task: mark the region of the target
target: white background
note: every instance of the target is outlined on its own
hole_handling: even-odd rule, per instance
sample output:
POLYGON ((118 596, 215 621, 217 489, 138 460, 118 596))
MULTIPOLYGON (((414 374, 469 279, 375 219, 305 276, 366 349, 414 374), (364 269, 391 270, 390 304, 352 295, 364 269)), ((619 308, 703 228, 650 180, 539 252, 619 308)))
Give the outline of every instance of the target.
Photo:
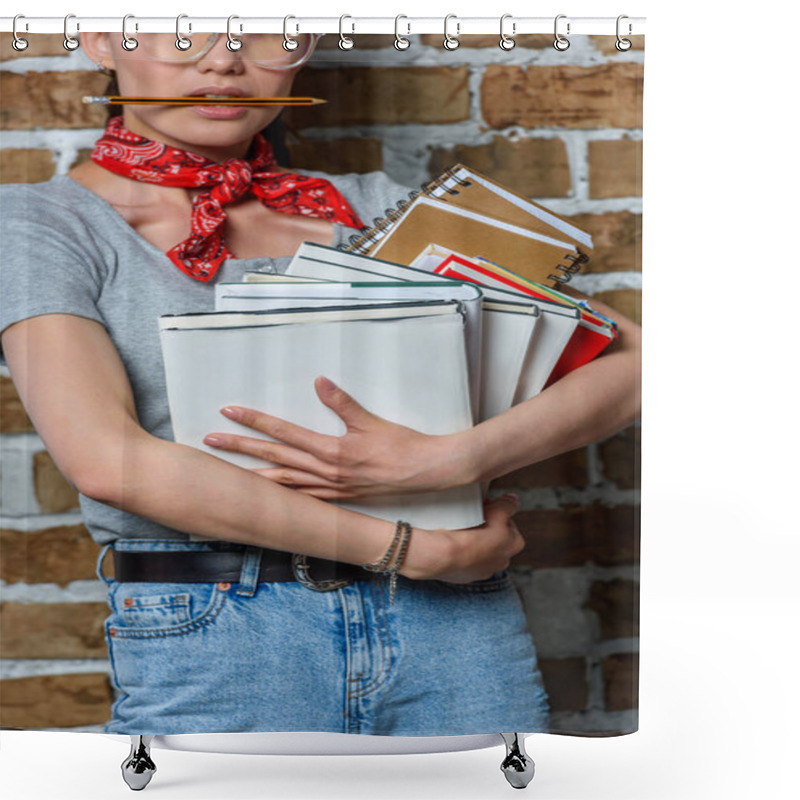
MULTIPOLYGON (((3 13, 164 16, 187 12, 209 15, 416 16, 531 16, 648 16, 645 76, 644 358, 641 728, 637 735, 609 740, 540 736, 528 740, 538 774, 526 793, 542 800, 589 800, 796 797, 797 644, 800 603, 795 569, 800 551, 795 511, 798 393, 795 380, 798 279, 796 232, 797 132, 788 95, 796 69, 797 12, 786 4, 764 2, 726 13, 727 3, 622 3, 571 1, 567 4, 507 2, 500 8, 470 0, 347 1, 346 7, 300 0, 277 6, 242 2, 230 8, 205 0, 178 3, 134 0, 122 9, 106 2, 27 1, 3 13)), ((224 756, 155 752, 159 771, 146 793, 167 800, 214 798, 371 798, 459 799, 509 797, 512 791, 498 771, 502 749, 422 756, 324 758, 224 756)), ((128 747, 102 735, 2 732, 0 766, 5 797, 95 799, 131 796, 118 771, 128 747)))

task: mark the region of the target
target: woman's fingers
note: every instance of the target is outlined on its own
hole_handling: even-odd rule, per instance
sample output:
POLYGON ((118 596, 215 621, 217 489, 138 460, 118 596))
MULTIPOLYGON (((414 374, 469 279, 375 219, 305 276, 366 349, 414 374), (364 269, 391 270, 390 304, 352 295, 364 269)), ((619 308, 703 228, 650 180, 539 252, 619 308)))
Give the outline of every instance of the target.
POLYGON ((502 515, 508 518, 512 517, 518 509, 519 505, 519 496, 510 493, 501 496, 486 503, 484 507, 484 515, 488 524, 502 515))
POLYGON ((326 459, 335 458, 339 448, 339 441, 338 437, 321 434, 274 416, 268 415, 256 410, 237 406, 229 406, 221 409, 221 413, 230 419, 267 435, 279 441, 311 453, 320 458, 326 459))
POLYGON ((280 443, 256 438, 224 433, 212 433, 205 437, 203 442, 216 449, 250 455, 263 461, 303 470, 313 473, 317 473, 329 479, 335 477, 334 467, 306 451, 280 443))
POLYGON ((281 468, 271 468, 269 469, 255 469, 251 471, 272 481, 320 499, 333 500, 355 499, 358 495, 354 493, 309 473, 281 468))
POLYGON ((375 415, 368 411, 362 406, 350 395, 339 387, 329 379, 320 375, 315 381, 315 389, 321 402, 335 412, 346 424, 348 428, 353 427, 361 428, 371 421, 375 419, 375 415))

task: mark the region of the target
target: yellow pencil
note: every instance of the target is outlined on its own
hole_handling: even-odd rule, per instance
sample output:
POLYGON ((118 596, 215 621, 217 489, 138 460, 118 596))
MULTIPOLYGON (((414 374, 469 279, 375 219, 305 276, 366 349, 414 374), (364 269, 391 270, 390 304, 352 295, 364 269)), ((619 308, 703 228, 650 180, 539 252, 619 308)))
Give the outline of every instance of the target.
POLYGON ((85 104, 126 105, 167 105, 190 106, 194 105, 211 106, 269 106, 273 105, 288 106, 308 106, 326 103, 326 100, 312 97, 208 97, 198 96, 176 97, 142 97, 120 96, 84 96, 81 101, 85 104))

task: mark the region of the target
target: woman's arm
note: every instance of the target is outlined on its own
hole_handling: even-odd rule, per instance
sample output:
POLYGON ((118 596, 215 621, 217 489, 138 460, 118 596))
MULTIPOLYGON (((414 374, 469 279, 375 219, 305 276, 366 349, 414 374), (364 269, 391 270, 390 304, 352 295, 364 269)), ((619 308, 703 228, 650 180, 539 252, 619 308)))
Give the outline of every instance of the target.
POLYGON ((294 486, 311 495, 328 499, 343 499, 374 495, 435 491, 490 479, 602 439, 635 421, 640 409, 641 327, 595 299, 590 300, 594 309, 618 321, 619 336, 598 358, 560 379, 540 394, 472 428, 445 436, 426 435, 371 414, 332 382, 319 378, 315 386, 320 400, 340 416, 348 428, 341 437, 325 436, 251 409, 224 410, 225 415, 280 441, 275 443, 253 438, 214 433, 205 442, 217 448, 247 453, 283 466, 258 470, 260 475, 282 484, 294 486))
MULTIPOLYGON (((3 331, 2 344, 14 381, 32 421, 63 474, 86 496, 184 532, 360 564, 379 560, 393 535, 394 524, 344 509, 265 480, 256 474, 193 448, 160 439, 142 429, 137 419, 131 388, 119 355, 103 327, 95 321, 67 314, 50 314, 23 320, 3 331)), ((516 510, 512 501, 487 509, 487 526, 458 532, 415 530, 403 574, 412 578, 439 578, 458 582, 476 580, 503 568, 523 544, 509 517, 516 510)))

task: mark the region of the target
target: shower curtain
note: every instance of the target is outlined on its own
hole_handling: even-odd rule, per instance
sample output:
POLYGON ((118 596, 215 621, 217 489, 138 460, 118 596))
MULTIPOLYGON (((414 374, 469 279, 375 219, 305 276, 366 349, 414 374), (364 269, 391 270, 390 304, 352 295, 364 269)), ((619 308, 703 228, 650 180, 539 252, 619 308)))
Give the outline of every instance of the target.
MULTIPOLYGON (((279 165, 328 178, 354 208, 362 234, 308 250, 304 267, 322 264, 317 283, 341 254, 418 269, 416 282, 441 287, 446 259, 462 286, 488 286, 482 301, 526 303, 539 335, 549 307, 608 332, 614 326, 551 290, 570 286, 637 324, 641 315, 641 193, 643 37, 634 37, 631 49, 618 50, 613 36, 570 36, 568 49, 554 48, 552 35, 520 35, 511 49, 499 48, 497 34, 460 36, 457 48, 443 47, 443 35, 411 35, 408 49, 396 48, 394 36, 360 34, 351 49, 341 49, 337 35, 324 36, 294 82, 292 95, 322 98, 325 104, 287 108, 268 134, 279 165), (420 191, 449 176, 448 190, 430 201, 458 208, 463 187, 489 181, 491 195, 520 210, 520 199, 536 201, 553 241, 566 228, 584 244, 567 241, 578 257, 535 273, 525 259, 503 263, 494 252, 461 251, 450 235, 444 245, 431 237, 406 260, 368 250, 398 238, 420 191), (537 297, 512 282, 519 275, 548 287, 537 297)), ((482 610, 487 640, 501 629, 508 609, 522 608, 525 628, 508 632, 526 653, 514 718, 503 728, 599 737, 637 730, 639 543, 639 423, 633 422, 582 444, 471 487, 459 529, 479 524, 481 489, 494 498, 513 491, 520 499, 515 521, 526 543, 508 568, 461 591, 448 584, 453 603, 503 600, 494 619, 482 610)), ((123 677, 119 660, 109 659, 108 641, 140 642, 144 631, 162 633, 216 612, 211 599, 186 592, 120 591, 110 609, 107 587, 95 572, 100 548, 114 538, 96 501, 81 500, 27 414, 6 362, 0 372, 2 468, 2 728, 137 733, 110 723, 113 707, 124 710, 132 673, 149 671, 146 649, 130 650, 123 677), (186 593, 194 607, 179 606, 186 593)), ((31 35, 28 49, 17 51, 6 34, 0 41, 2 216, 37 215, 33 201, 22 213, 10 186, 58 181, 89 159, 108 118, 107 106, 80 102, 82 97, 108 95, 109 78, 78 48, 67 55, 60 35, 31 35)), ((404 681, 403 703, 414 703, 414 664, 390 627, 415 592, 414 580, 398 579, 392 607, 389 574, 368 589, 382 592, 373 607, 360 595, 361 618, 344 600, 350 587, 315 596, 341 624, 373 626, 357 662, 352 638, 341 681, 362 681, 361 705, 337 697, 343 716, 362 720, 343 728, 309 722, 298 730, 413 735, 496 733, 492 714, 460 724, 460 710, 437 704, 452 688, 425 685, 435 717, 417 714, 411 727, 368 727, 369 704, 404 681)), ((37 308, 31 296, 44 291, 48 265, 37 265, 32 279, 19 272, 20 261, 35 263, 40 240, 11 241, 7 228, 3 235, 3 327, 37 313, 88 314, 82 309, 37 308)), ((470 347, 458 338, 452 368, 419 347, 415 355, 446 388, 461 380, 454 407, 477 412, 480 389, 470 384, 470 347)), ((206 291, 204 305, 161 307, 154 317, 215 312, 215 285, 230 279, 224 268, 205 284, 175 271, 190 292, 206 291)), ((491 216, 505 235, 519 235, 519 212, 482 214, 484 197, 454 231, 473 231, 477 216, 491 216)), ((483 637, 476 637, 474 654, 459 654, 452 668, 467 684, 492 653, 482 653, 483 637)), ((479 678, 484 696, 503 695, 506 676, 499 668, 479 678)), ((246 272, 268 276, 287 272, 254 258, 246 272)), ((359 373, 340 351, 331 363, 345 379, 359 373)), ((393 278, 366 272, 360 282, 350 273, 339 282, 380 284, 393 278)), ((442 642, 431 636, 427 657, 447 661, 442 642)), ((114 576, 111 553, 105 551, 100 576, 114 576)), ((163 371, 171 356, 167 351, 152 360, 151 369, 163 371)), ((300 662, 285 665, 289 674, 316 674, 300 662)), ((144 733, 217 732, 215 727, 140 732, 144 733)), ((165 376, 172 395, 190 378, 165 376)), ((446 412, 440 435, 450 434, 447 424, 469 426, 446 412)), ((275 284, 248 281, 238 273, 230 282, 256 288, 275 284)), ((71 245, 98 250, 94 233, 71 245)), ((412 524, 443 528, 447 524, 419 516, 412 524)), ((450 302, 462 327, 466 301, 450 302)), ((399 360, 399 338, 382 354, 399 360)), ((283 381, 301 364, 284 360, 283 381)), ((220 658, 226 654, 204 652, 201 642, 195 658, 220 658)), ((393 521, 404 511, 393 504, 383 518, 393 521)), ((338 331, 327 339, 345 343, 349 333, 338 331)), ((62 265, 52 264, 54 281, 63 280, 62 265)), ((542 397, 559 385, 552 378, 542 397)), ((297 266, 289 274, 310 277, 297 266)), ((370 408, 356 389, 353 398, 370 408)))

